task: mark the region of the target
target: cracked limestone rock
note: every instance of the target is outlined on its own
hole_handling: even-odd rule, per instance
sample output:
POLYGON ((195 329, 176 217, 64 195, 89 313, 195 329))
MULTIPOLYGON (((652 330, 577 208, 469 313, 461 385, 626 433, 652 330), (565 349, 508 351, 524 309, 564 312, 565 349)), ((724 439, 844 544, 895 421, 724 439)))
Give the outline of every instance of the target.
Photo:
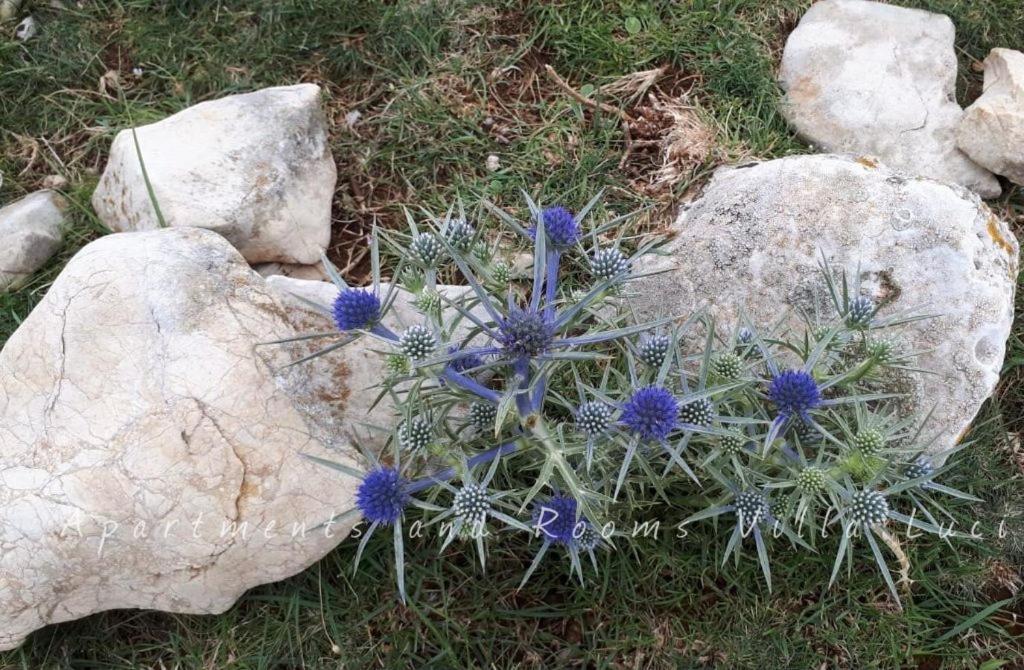
POLYGON ((913 364, 935 374, 892 373, 886 388, 909 392, 903 410, 935 411, 927 432, 940 434, 931 451, 940 452, 955 444, 997 383, 1011 326, 1019 248, 1013 234, 976 196, 962 187, 888 171, 871 160, 828 155, 791 157, 717 171, 701 197, 684 207, 672 228, 674 235, 662 256, 650 256, 636 268, 640 271, 672 269, 640 281, 634 301, 641 318, 688 314, 705 305, 721 328, 734 328, 744 311, 758 328, 767 329, 785 314, 796 334, 804 333, 800 313, 834 315, 819 266, 822 252, 834 269, 845 268, 853 280, 859 264, 862 292, 882 304, 881 317, 897 311, 939 315, 892 330, 898 350, 924 352, 913 364))
MULTIPOLYGON (((298 333, 331 331, 331 320, 310 310, 289 310, 234 249, 215 233, 197 228, 172 228, 158 231, 110 235, 90 244, 73 258, 38 305, 0 351, 0 649, 12 648, 34 629, 112 608, 147 608, 186 613, 224 612, 248 588, 295 574, 323 556, 346 536, 355 519, 316 528, 351 508, 358 480, 301 457, 305 452, 359 468, 346 437, 355 421, 366 422, 380 361, 370 340, 362 340, 308 364, 280 369, 324 343, 257 346, 298 333)), ((407 304, 397 305, 407 321, 415 318, 407 304)))
POLYGON ((46 263, 59 249, 63 240, 63 226, 68 203, 62 196, 54 191, 45 190, 33 193, 0 209, 0 291, 15 288, 46 263))
POLYGON ((976 162, 1020 185, 1024 185, 1024 52, 998 48, 992 50, 984 62, 984 90, 982 96, 967 108, 957 130, 957 142, 959 147, 976 162))
MULTIPOLYGON (((158 122, 135 128, 144 165, 162 214, 168 226, 193 226, 211 229, 223 235, 250 263, 273 262, 305 264, 317 263, 330 238, 331 206, 337 173, 328 144, 326 121, 320 106, 320 88, 314 84, 270 88, 197 104, 158 122)), ((108 163, 91 201, 100 219, 114 231, 152 230, 160 226, 145 183, 131 129, 119 132, 113 143, 108 163)))
POLYGON ((997 197, 1001 191, 997 179, 956 147, 956 129, 963 113, 955 98, 957 62, 954 50, 955 29, 948 16, 862 0, 825 0, 812 4, 786 42, 778 78, 786 93, 780 109, 799 135, 824 151, 873 155, 894 169, 967 186, 983 197, 997 197))

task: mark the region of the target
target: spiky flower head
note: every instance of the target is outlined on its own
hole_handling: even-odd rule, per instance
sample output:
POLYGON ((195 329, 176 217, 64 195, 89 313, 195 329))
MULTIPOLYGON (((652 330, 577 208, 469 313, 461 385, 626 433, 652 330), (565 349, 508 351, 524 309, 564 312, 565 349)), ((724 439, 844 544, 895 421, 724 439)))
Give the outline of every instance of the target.
POLYGON ((718 355, 712 361, 712 371, 721 378, 727 380, 734 380, 739 378, 742 372, 742 359, 738 356, 732 353, 727 352, 718 355))
POLYGON ((436 267, 444 252, 444 248, 442 244, 432 232, 424 232, 414 235, 410 244, 410 248, 416 259, 425 266, 429 268, 436 267))
POLYGON ((858 432, 852 442, 853 447, 858 451, 865 456, 876 456, 883 448, 885 443, 885 439, 882 433, 875 429, 865 429, 858 432))
POLYGON ((553 206, 543 209, 542 216, 545 230, 548 237, 555 246, 563 248, 571 246, 577 242, 580 234, 579 225, 576 221, 571 211, 561 206, 553 206))
POLYGON ((737 339, 740 344, 751 344, 754 340, 754 334, 749 328, 745 327, 741 327, 737 334, 737 339))
POLYGON ((799 490, 805 493, 818 493, 825 490, 827 478, 825 471, 817 467, 810 466, 805 468, 796 475, 796 485, 799 490))
POLYGON ((878 339, 867 342, 866 349, 867 355, 878 363, 884 365, 893 362, 894 358, 894 345, 890 340, 884 339, 878 339))
POLYGON ((706 398, 702 398, 686 404, 681 407, 679 414, 679 419, 682 423, 697 426, 707 426, 711 423, 714 411, 713 405, 710 399, 706 398))
POLYGON ((424 290, 418 294, 412 303, 415 309, 424 314, 434 314, 440 312, 441 302, 441 297, 436 291, 424 290))
POLYGON ((930 477, 934 474, 935 470, 934 464, 927 457, 921 456, 911 463, 906 465, 904 469, 904 476, 908 479, 916 479, 922 477, 930 477))
POLYGON ((591 258, 590 263, 591 272, 594 278, 599 281, 613 279, 629 272, 629 263, 627 259, 619 249, 614 247, 597 250, 591 258))
POLYGON ((470 405, 469 414, 469 419, 472 424, 477 427, 484 430, 493 429, 497 414, 497 408, 493 405, 489 403, 479 402, 474 402, 470 405))
POLYGON ((644 440, 653 441, 664 441, 678 424, 679 406, 675 397, 665 388, 653 385, 638 389, 622 407, 621 421, 626 427, 644 440))
POLYGON ((372 470, 365 475, 356 493, 356 505, 367 521, 387 526, 395 523, 402 515, 411 498, 407 490, 408 483, 394 468, 383 466, 372 470))
POLYGON ((859 296, 850 301, 846 317, 846 322, 849 327, 857 329, 863 329, 869 326, 875 310, 875 304, 873 300, 866 296, 859 296))
POLYGON ((669 337, 665 335, 649 334, 642 338, 639 344, 638 351, 638 355, 641 361, 647 365, 654 368, 659 368, 664 361, 669 349, 671 341, 669 337))
POLYGON ((409 359, 403 354, 396 353, 387 355, 385 362, 386 369, 390 375, 405 375, 409 373, 411 369, 411 365, 409 359))
POLYGON ((812 446, 818 444, 822 441, 823 437, 822 433, 815 426, 812 422, 806 421, 799 419, 794 423, 793 430, 801 446, 812 446))
POLYGON ((342 289, 333 303, 333 314, 335 323, 339 330, 346 331, 370 328, 380 319, 381 304, 379 299, 371 290, 359 289, 342 289))
POLYGON ((582 431, 590 435, 596 435, 605 432, 610 426, 612 414, 612 409, 603 403, 598 401, 589 401, 580 406, 576 413, 576 424, 582 431))
POLYGON ((532 310, 521 310, 514 307, 507 317, 503 319, 498 330, 498 338, 503 348, 513 356, 535 357, 545 352, 550 345, 554 337, 554 327, 550 319, 540 312, 532 310))
POLYGON ((429 422, 419 418, 414 418, 403 423, 399 429, 398 434, 400 446, 404 449, 411 451, 423 449, 429 445, 433 437, 433 431, 429 422))
POLYGON ((889 506, 883 494, 873 490, 857 491, 851 496, 847 510, 854 521, 860 524, 874 525, 883 523, 888 516, 889 506))
POLYGON ((408 357, 413 360, 420 360, 427 357, 435 351, 437 347, 437 342, 431 330, 425 325, 416 324, 408 328, 401 336, 399 342, 399 346, 402 352, 408 357))
POLYGON ((786 417, 795 416, 807 419, 809 410, 817 408, 822 401, 820 388, 811 375, 803 370, 787 370, 772 379, 769 389, 769 397, 779 411, 781 415, 786 417))
POLYGON ((576 533, 577 537, 577 545, 584 550, 591 550, 597 547, 601 540, 601 534, 589 523, 585 521, 580 531, 576 533))
POLYGON ((507 263, 502 261, 495 264, 491 269, 493 279, 497 284, 502 285, 510 283, 513 278, 513 268, 507 263))
POLYGON ((453 508, 455 516, 467 524, 482 524, 491 508, 490 499, 485 489, 477 484, 469 484, 458 490, 454 495, 453 508))
POLYGON ((745 491, 736 495, 734 502, 735 510, 744 525, 751 526, 767 518, 770 514, 768 502, 764 496, 760 493, 755 491, 745 491))
POLYGON ((461 218, 452 220, 449 225, 446 232, 446 238, 448 242, 453 248, 462 253, 465 253, 471 250, 476 232, 474 228, 467 220, 461 218))
POLYGON ((557 494, 546 501, 537 505, 534 510, 533 519, 534 528, 548 541, 556 544, 573 545, 587 524, 583 519, 577 519, 577 501, 569 495, 557 494))
POLYGON ((736 456, 740 455, 744 452, 744 448, 747 441, 743 436, 731 434, 719 437, 719 446, 723 454, 730 456, 736 456))

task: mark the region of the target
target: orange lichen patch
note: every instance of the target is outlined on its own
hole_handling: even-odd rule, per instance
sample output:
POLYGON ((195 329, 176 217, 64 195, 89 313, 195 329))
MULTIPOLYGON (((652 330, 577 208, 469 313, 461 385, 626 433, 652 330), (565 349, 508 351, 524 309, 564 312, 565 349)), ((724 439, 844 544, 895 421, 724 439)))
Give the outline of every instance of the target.
POLYGON ((1005 238, 999 228, 999 223, 994 215, 990 215, 987 226, 988 234, 999 247, 1012 256, 1015 255, 1015 249, 1013 244, 1005 238))
POLYGON ((878 167, 878 162, 872 158, 867 156, 860 156, 856 158, 856 162, 868 168, 874 169, 878 167))

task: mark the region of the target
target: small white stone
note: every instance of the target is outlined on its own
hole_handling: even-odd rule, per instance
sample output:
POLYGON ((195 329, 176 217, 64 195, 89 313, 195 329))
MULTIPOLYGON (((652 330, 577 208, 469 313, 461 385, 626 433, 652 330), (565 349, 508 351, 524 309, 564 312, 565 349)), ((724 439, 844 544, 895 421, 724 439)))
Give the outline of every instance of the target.
POLYGON ((24 42, 29 40, 36 36, 38 32, 38 25, 34 17, 28 16, 21 21, 15 29, 15 37, 19 40, 24 42))
POLYGON ((494 172, 501 168, 500 160, 498 156, 494 154, 489 154, 486 159, 486 169, 491 172, 494 172))
POLYGON ((363 114, 358 110, 352 110, 347 113, 345 117, 346 125, 350 128, 354 128, 360 120, 363 114))
MULTIPOLYGON (((331 209, 337 172, 329 149, 326 121, 320 105, 320 88, 311 84, 262 89, 197 104, 161 121, 136 128, 139 148, 159 207, 168 226, 192 226, 212 229, 227 238, 250 263, 273 262, 307 264, 317 263, 330 238, 331 209)), ((110 158, 91 201, 101 220, 114 231, 153 230, 160 226, 140 168, 134 135, 128 130, 118 133, 111 147, 110 158)))
POLYGON ((63 240, 63 230, 67 201, 55 191, 43 190, 31 194, 0 209, 0 292, 16 287, 42 266, 59 250, 63 240))
POLYGON ((978 163, 1020 185, 1024 185, 1024 53, 1007 49, 992 49, 984 64, 984 93, 966 111, 957 130, 957 143, 962 150, 978 163))
POLYGON ((13 19, 17 14, 22 3, 21 0, 0 0, 0 22, 4 22, 13 19))
POLYGON ((955 27, 946 15, 863 0, 825 0, 812 4, 788 38, 780 65, 779 82, 786 93, 781 106, 782 113, 804 139, 828 152, 870 154, 894 169, 967 186, 983 197, 997 197, 1001 191, 998 180, 957 148, 954 133, 963 113, 955 98, 957 63, 954 47, 955 27))
POLYGON ((69 184, 68 180, 63 175, 55 174, 46 176, 42 182, 43 189, 58 190, 64 190, 69 184))

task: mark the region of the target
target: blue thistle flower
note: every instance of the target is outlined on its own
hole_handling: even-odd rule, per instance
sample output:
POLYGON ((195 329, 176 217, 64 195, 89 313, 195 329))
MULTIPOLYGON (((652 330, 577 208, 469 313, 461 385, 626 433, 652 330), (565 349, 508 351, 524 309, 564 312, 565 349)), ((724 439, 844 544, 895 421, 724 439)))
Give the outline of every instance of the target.
POLYGON ((381 303, 377 296, 371 291, 362 289, 347 289, 340 291, 334 302, 333 313, 335 323, 339 330, 346 331, 370 328, 380 317, 381 303))
MULTIPOLYGON (((556 247, 570 247, 578 241, 580 234, 579 226, 571 212, 562 206, 553 206, 543 210, 542 215, 545 230, 549 238, 556 247)), ((536 234, 535 228, 532 234, 536 234)))
POLYGON ((821 405, 822 400, 820 387, 810 374, 802 370, 786 370, 771 380, 769 391, 769 397, 779 410, 781 416, 785 417, 798 416, 806 421, 810 421, 808 411, 821 405))
POLYGON ((582 519, 577 519, 577 501, 569 495, 558 494, 535 507, 533 518, 534 527, 550 542, 570 546, 575 544, 586 522, 582 519))
POLYGON ((382 466, 366 473, 356 493, 356 504, 366 520, 386 526, 394 524, 402 515, 411 498, 407 490, 408 481, 401 477, 396 469, 390 467, 382 466))
POLYGON ((503 319, 498 330, 498 338, 503 348, 515 357, 535 357, 545 352, 551 344, 555 334, 553 321, 540 312, 532 310, 522 310, 513 308, 509 315, 503 319))
POLYGON ((637 390, 625 404, 621 416, 621 421, 625 426, 645 440, 652 441, 664 441, 677 425, 678 421, 679 406, 675 397, 666 388, 651 385, 637 390))

